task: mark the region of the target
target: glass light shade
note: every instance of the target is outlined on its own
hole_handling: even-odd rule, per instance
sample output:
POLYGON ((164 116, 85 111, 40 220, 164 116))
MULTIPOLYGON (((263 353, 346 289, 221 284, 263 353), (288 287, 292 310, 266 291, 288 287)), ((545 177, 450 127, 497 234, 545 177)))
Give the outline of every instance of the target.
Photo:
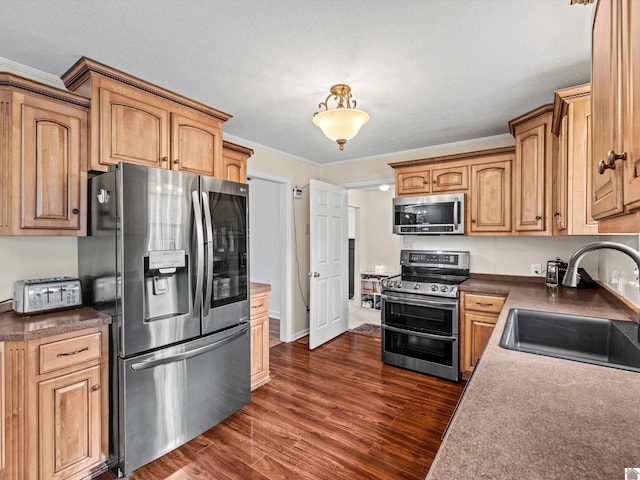
POLYGON ((318 126, 328 138, 335 141, 342 140, 350 140, 357 134, 362 126, 368 122, 369 116, 366 112, 359 110, 347 108, 336 109, 323 111, 317 114, 313 118, 314 125, 318 126))

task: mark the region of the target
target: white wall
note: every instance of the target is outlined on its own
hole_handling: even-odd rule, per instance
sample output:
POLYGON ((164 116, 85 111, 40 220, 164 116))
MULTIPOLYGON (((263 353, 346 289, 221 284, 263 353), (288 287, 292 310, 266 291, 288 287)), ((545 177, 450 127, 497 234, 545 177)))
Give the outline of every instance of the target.
POLYGON ((56 276, 68 276, 77 277, 78 272, 77 255, 77 238, 43 237, 0 237, 0 263, 2 270, 0 277, 0 301, 11 298, 13 294, 13 283, 18 280, 56 276))
MULTIPOLYGON (((292 300, 291 311, 291 332, 294 339, 305 334, 308 330, 309 324, 309 318, 306 306, 309 300, 309 236, 308 232, 309 218, 309 182, 311 178, 322 179, 322 169, 297 157, 236 137, 225 135, 225 139, 252 148, 255 154, 248 159, 247 169, 249 173, 258 172, 289 179, 293 187, 301 188, 303 192, 302 199, 293 201, 291 241, 292 249, 290 262, 291 268, 291 282, 290 291, 292 300)), ((281 310, 286 307, 281 304, 281 310)))
POLYGON ((250 276, 252 281, 271 284, 271 292, 269 296, 270 317, 280 318, 281 280, 281 245, 284 233, 280 227, 280 184, 266 180, 253 178, 248 182, 250 186, 249 205, 250 249, 250 276))
MULTIPOLYGON (((531 264, 540 264, 545 270, 547 261, 559 257, 567 262, 573 252, 585 244, 597 241, 598 237, 588 236, 558 237, 492 237, 458 236, 404 236, 404 249, 433 249, 469 251, 471 255, 470 262, 470 272, 475 273, 496 274, 522 276, 531 276, 531 264)), ((598 278, 598 255, 587 256, 581 265, 594 279, 598 278)))
POLYGON ((357 232, 356 251, 360 261, 360 271, 355 273, 357 276, 361 272, 374 272, 376 265, 382 265, 386 272, 396 272, 399 267, 400 238, 392 233, 392 201, 394 194, 393 189, 386 192, 375 190, 348 190, 349 206, 359 207, 359 231, 357 232))
MULTIPOLYGON (((602 249, 597 251, 599 271, 599 279, 605 282, 615 291, 637 306, 640 306, 640 296, 637 275, 634 271, 636 267, 635 263, 624 253, 609 249, 602 249)), ((600 240, 611 241, 625 244, 637 250, 639 249, 640 239, 638 235, 616 235, 614 236, 601 236, 600 240)), ((585 261, 590 256, 595 256, 597 252, 592 252, 585 257, 585 261)))

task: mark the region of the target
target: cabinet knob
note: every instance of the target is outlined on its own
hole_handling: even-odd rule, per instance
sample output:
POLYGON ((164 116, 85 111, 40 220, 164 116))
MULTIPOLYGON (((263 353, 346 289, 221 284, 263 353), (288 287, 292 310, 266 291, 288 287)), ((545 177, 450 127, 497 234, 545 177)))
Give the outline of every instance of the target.
POLYGON ((554 212, 554 217, 558 217, 560 216, 560 212, 554 212))
POLYGON ((539 221, 540 219, 541 221, 541 216, 536 216, 535 219, 539 221))
POLYGON ((168 158, 167 156, 163 156, 161 159, 161 160, 163 163, 167 163, 168 162, 168 158))
POLYGON ((179 162, 179 159, 174 159, 173 163, 175 164, 179 164, 180 160, 179 162))
POLYGON ((625 152, 618 154, 615 153, 614 150, 609 150, 606 158, 598 162, 598 173, 602 174, 608 169, 615 170, 615 162, 618 160, 623 160, 623 161, 627 159, 627 153, 625 152))
POLYGON ((435 184, 437 183, 437 180, 434 179, 433 181, 432 179, 432 183, 435 184))
POLYGON ((475 221, 477 220, 473 219, 472 218, 471 223, 475 224, 477 222, 475 221))
POLYGON ((80 210, 76 208, 74 208, 73 210, 72 208, 72 213, 76 215, 80 213, 80 210))
POLYGON ((92 386, 92 391, 98 391, 100 389, 100 385, 98 384, 96 384, 92 386))

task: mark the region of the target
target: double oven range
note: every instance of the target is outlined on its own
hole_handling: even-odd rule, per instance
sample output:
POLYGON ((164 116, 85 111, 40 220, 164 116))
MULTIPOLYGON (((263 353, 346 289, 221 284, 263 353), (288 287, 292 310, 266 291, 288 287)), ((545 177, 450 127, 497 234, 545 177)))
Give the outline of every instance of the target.
POLYGON ((382 359, 384 363, 455 381, 459 381, 459 343, 458 316, 459 310, 458 285, 469 278, 469 252, 451 251, 433 251, 401 250, 401 275, 387 278, 382 281, 382 359))

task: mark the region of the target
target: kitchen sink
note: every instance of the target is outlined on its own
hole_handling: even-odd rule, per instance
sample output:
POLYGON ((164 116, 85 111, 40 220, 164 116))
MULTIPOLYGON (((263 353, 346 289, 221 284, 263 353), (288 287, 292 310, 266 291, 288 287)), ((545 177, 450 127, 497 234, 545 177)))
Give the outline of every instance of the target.
POLYGON ((638 325, 634 322, 519 309, 510 309, 499 346, 508 349, 634 371, 640 372, 640 343, 638 339, 638 325))

